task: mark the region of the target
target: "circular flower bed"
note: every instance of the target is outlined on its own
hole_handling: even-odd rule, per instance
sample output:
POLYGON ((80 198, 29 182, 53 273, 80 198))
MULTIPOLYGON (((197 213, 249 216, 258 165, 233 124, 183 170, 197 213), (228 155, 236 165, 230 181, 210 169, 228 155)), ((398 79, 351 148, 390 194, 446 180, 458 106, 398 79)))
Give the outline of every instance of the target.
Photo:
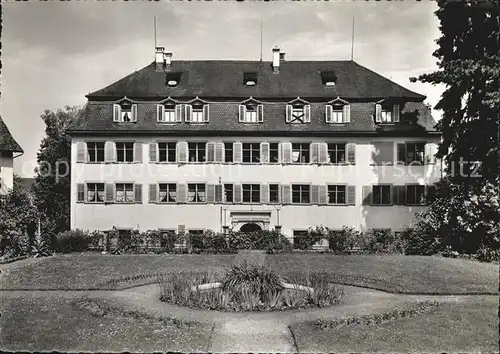
POLYGON ((160 289, 160 300, 168 303, 185 306, 192 308, 225 311, 278 311, 290 309, 299 309, 330 306, 340 303, 343 296, 343 291, 341 287, 330 284, 329 277, 326 273, 311 273, 282 279, 276 272, 266 267, 252 264, 244 263, 235 265, 224 275, 213 273, 174 273, 158 278, 160 289))

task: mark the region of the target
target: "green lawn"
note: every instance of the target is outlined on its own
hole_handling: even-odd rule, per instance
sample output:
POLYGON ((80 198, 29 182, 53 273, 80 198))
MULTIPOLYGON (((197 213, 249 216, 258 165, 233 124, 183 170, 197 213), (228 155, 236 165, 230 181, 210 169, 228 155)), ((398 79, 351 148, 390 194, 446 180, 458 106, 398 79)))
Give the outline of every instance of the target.
POLYGON ((59 289, 64 290, 93 288, 110 280, 119 278, 129 275, 163 272, 171 270, 197 270, 201 271, 209 269, 218 270, 229 267, 233 263, 234 255, 122 255, 118 256, 95 254, 72 254, 38 259, 29 259, 2 266, 1 288, 6 290, 11 289, 59 289))
POLYGON ((498 265, 466 260, 426 256, 376 255, 340 256, 342 255, 294 253, 296 254, 280 254, 266 257, 266 263, 282 274, 293 272, 316 271, 325 271, 337 275, 352 285, 366 286, 393 292, 408 293, 437 294, 498 293, 499 285, 499 274, 498 265))
POLYGON ((30 351, 41 352, 45 351, 74 352, 164 352, 168 351, 191 352, 205 352, 209 351, 211 326, 207 325, 195 325, 188 328, 178 328, 174 325, 167 325, 158 321, 141 319, 125 316, 112 316, 96 317, 86 310, 80 309, 73 304, 73 299, 57 297, 32 297, 21 296, 10 298, 2 298, 0 305, 1 314, 0 351, 30 351))
POLYGON ((490 296, 482 301, 472 301, 466 304, 443 303, 430 312, 411 318, 402 319, 374 326, 354 325, 334 330, 317 330, 308 324, 295 325, 291 327, 301 352, 452 352, 498 352, 499 338, 498 315, 498 300, 490 296))

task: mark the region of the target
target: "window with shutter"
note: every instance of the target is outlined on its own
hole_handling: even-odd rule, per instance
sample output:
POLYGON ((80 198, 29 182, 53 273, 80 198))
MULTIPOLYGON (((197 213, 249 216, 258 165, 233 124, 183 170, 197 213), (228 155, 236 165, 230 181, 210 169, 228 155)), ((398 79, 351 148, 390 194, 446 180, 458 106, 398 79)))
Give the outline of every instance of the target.
POLYGON ((175 163, 176 161, 176 142, 158 142, 158 161, 161 162, 175 163))
POLYGON ((425 185, 406 185, 406 204, 409 205, 424 205, 426 204, 425 195, 425 185))
POLYGON ((261 153, 260 149, 261 145, 260 143, 242 143, 242 162, 245 163, 260 163, 261 153))
POLYGON ((310 143, 292 143, 291 145, 292 151, 291 156, 292 154, 292 163, 309 163, 310 161, 310 143))
POLYGON ((305 101, 299 98, 298 98, 288 103, 286 109, 286 122, 293 124, 301 124, 310 122, 311 114, 311 108, 309 104, 305 101))
POLYGON ((160 183, 158 186, 158 202, 161 203, 176 203, 177 201, 177 185, 174 183, 160 183))
POLYGON ((128 99, 124 99, 119 102, 113 105, 113 121, 118 123, 127 122, 137 122, 138 110, 138 106, 128 99))
POLYGON ((84 160, 86 160, 89 162, 104 162, 105 160, 105 142, 87 142, 87 146, 86 155, 84 150, 84 160))
POLYGON ((390 185, 374 185, 372 191, 372 205, 391 205, 392 203, 392 186, 390 185))
POLYGON ((269 143, 269 162, 272 163, 278 163, 280 162, 279 155, 279 143, 269 143))
POLYGON ((328 143, 327 146, 328 152, 329 162, 333 164, 344 164, 346 161, 346 143, 328 143))
POLYGON ((280 201, 280 185, 278 184, 269 184, 269 203, 279 203, 280 201))
POLYGON ((224 142, 224 162, 228 163, 232 163, 234 158, 233 153, 234 155, 233 148, 233 143, 231 142, 224 142))
POLYGON ((292 203, 297 204, 308 204, 310 203, 311 185, 294 184, 291 186, 292 194, 292 203))
POLYGON ((371 205, 372 203, 372 191, 373 187, 371 186, 363 186, 362 189, 362 204, 365 205, 371 205))
POLYGON ((233 203, 234 201, 234 191, 233 184, 224 184, 223 189, 224 187, 224 200, 222 200, 226 203, 233 203))
POLYGON ((260 102, 252 98, 252 97, 242 102, 239 106, 239 122, 246 123, 263 123, 263 106, 260 102))
POLYGON ((85 201, 88 203, 104 203, 106 198, 105 193, 105 187, 104 183, 87 183, 86 186, 86 193, 85 191, 86 196, 85 201))
POLYGON ((346 204, 346 186, 344 185, 328 185, 328 204, 342 204, 342 205, 346 204))
POLYGON ((134 142, 115 142, 116 157, 116 161, 119 162, 133 162, 134 160, 134 146, 135 146, 134 142))
POLYGON ((242 184, 242 199, 243 203, 259 203, 260 201, 260 184, 242 184))
POLYGON ((116 183, 115 186, 115 203, 134 203, 135 201, 135 197, 134 184, 130 183, 116 183))
POLYGON ((388 165, 392 165, 394 161, 394 142, 372 142, 373 150, 373 163, 375 164, 388 165))

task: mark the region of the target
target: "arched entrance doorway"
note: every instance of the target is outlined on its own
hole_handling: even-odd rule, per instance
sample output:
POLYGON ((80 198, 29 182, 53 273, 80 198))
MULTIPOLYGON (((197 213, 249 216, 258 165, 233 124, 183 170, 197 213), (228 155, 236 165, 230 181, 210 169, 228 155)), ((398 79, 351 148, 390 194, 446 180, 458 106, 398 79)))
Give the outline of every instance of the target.
POLYGON ((241 232, 249 233, 251 232, 260 231, 263 229, 258 224, 252 223, 247 223, 243 225, 242 225, 240 229, 241 232))

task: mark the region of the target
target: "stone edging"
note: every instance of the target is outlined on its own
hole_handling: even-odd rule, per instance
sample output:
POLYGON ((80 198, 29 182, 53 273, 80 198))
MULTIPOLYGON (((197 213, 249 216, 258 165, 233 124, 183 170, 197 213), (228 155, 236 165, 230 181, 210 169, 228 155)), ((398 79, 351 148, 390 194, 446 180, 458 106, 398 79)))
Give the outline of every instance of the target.
POLYGON ((336 329, 352 325, 376 325, 399 319, 412 317, 430 311, 440 304, 436 301, 425 301, 415 305, 409 306, 402 309, 397 308, 381 314, 360 315, 362 316, 355 315, 332 320, 317 320, 312 322, 312 324, 315 328, 320 330, 331 329, 336 329))

